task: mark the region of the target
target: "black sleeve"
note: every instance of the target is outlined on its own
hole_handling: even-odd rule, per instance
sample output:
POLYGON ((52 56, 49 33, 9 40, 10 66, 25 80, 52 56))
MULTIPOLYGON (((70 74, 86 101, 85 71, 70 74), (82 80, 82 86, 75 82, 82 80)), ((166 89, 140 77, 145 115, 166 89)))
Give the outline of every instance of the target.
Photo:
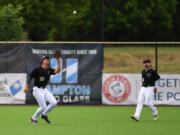
POLYGON ((28 78, 27 84, 30 84, 32 79, 34 78, 37 71, 37 69, 34 69, 30 74, 28 78))
POLYGON ((154 77, 155 81, 159 80, 160 78, 159 74, 155 71, 154 72, 154 77))
POLYGON ((144 80, 144 76, 143 73, 144 75, 144 71, 143 69, 141 73, 142 79, 142 86, 143 84, 144 80))
POLYGON ((144 70, 142 70, 141 75, 143 79, 143 76, 144 70))
POLYGON ((49 68, 50 72, 50 75, 55 75, 54 71, 56 70, 52 68, 49 68))

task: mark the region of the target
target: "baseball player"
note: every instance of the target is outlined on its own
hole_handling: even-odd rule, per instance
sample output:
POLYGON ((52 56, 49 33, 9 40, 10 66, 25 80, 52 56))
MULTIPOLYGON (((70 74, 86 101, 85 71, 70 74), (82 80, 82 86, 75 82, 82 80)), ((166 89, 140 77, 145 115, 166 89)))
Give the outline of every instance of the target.
POLYGON ((135 115, 131 115, 131 118, 137 121, 139 120, 144 103, 146 105, 147 105, 152 112, 154 117, 154 120, 157 120, 158 118, 158 111, 156 107, 154 106, 153 105, 153 96, 155 92, 156 94, 157 90, 157 86, 156 88, 157 84, 156 81, 160 79, 160 77, 156 71, 151 68, 152 64, 151 66, 151 61, 148 59, 147 59, 143 61, 145 68, 142 72, 142 86, 140 91, 137 105, 135 115))
POLYGON ((58 65, 56 69, 49 68, 49 57, 47 56, 42 56, 41 61, 40 60, 41 66, 39 67, 34 69, 31 73, 27 83, 24 90, 26 94, 28 91, 28 87, 32 79, 34 78, 34 85, 32 95, 36 98, 37 102, 39 105, 40 106, 34 114, 32 118, 30 120, 31 123, 36 124, 39 122, 37 120, 40 115, 41 115, 41 118, 45 120, 48 123, 50 123, 50 120, 48 119, 48 115, 51 110, 55 107, 57 103, 53 95, 47 90, 46 86, 48 82, 51 75, 54 75, 60 72, 60 63, 61 59, 60 58, 56 59, 58 60, 58 65), (49 104, 47 107, 46 102, 49 102, 49 104))

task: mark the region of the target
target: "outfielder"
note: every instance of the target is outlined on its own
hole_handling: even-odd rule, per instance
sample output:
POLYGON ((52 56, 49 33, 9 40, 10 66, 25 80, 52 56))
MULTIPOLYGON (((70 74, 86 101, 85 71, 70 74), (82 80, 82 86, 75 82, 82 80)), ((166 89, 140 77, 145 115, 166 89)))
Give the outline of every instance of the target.
POLYGON ((49 68, 49 57, 47 56, 42 56, 41 61, 40 60, 41 66, 39 67, 34 69, 31 73, 27 83, 24 90, 26 94, 28 91, 28 87, 32 79, 34 78, 34 82, 33 93, 32 93, 35 98, 36 98, 37 102, 39 105, 40 106, 34 114, 32 118, 30 120, 31 123, 36 124, 39 122, 37 120, 40 115, 41 115, 41 118, 45 120, 48 123, 50 123, 50 120, 48 119, 48 115, 51 110, 55 107, 57 103, 53 95, 47 90, 46 86, 48 82, 51 75, 54 75, 60 72, 60 63, 61 59, 59 58, 57 58, 58 62, 58 65, 56 69, 49 68), (49 102, 49 104, 47 107, 46 102, 49 102))
POLYGON ((156 107, 154 106, 153 105, 153 96, 155 92, 156 94, 157 90, 157 86, 156 88, 157 84, 156 81, 160 79, 160 77, 156 71, 151 68, 152 64, 151 66, 151 61, 148 59, 147 59, 143 61, 145 68, 142 72, 142 86, 140 91, 137 105, 135 115, 131 115, 131 118, 137 121, 139 120, 143 106, 144 104, 148 106, 152 112, 154 117, 154 120, 157 120, 158 118, 158 111, 156 107))

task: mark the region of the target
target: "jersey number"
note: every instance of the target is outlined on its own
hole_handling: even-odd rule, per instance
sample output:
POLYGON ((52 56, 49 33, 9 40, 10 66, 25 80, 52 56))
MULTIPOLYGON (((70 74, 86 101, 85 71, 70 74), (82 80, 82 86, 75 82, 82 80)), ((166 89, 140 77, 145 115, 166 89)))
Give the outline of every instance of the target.
POLYGON ((44 77, 40 77, 40 81, 44 81, 44 77))

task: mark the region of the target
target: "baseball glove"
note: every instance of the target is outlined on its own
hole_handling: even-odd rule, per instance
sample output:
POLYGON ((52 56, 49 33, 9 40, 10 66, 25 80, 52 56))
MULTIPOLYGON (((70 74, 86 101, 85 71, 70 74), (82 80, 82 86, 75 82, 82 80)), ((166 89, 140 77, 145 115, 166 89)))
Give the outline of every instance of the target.
POLYGON ((54 50, 53 55, 55 56, 53 57, 57 59, 61 58, 61 50, 54 50))

